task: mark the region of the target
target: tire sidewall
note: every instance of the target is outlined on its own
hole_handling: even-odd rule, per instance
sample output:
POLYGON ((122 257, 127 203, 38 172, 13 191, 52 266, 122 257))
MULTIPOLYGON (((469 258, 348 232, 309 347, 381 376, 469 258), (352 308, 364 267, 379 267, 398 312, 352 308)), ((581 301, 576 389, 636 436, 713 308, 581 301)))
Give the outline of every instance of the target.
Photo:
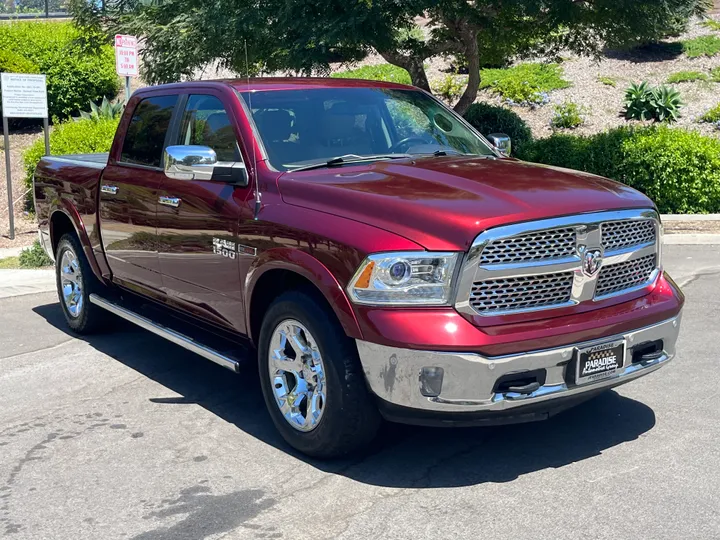
POLYGON ((64 235, 58 244, 56 255, 56 283, 59 301, 67 323, 70 328, 75 331, 81 331, 88 326, 88 321, 90 285, 88 273, 90 270, 89 266, 86 262, 82 249, 75 237, 68 235, 64 235), (82 298, 83 302, 82 309, 79 315, 75 317, 71 315, 65 303, 62 288, 62 256, 67 250, 72 250, 76 257, 80 268, 82 287, 82 298))
POLYGON ((312 455, 322 454, 325 447, 332 446, 328 441, 337 441, 343 428, 345 408, 343 388, 345 353, 337 342, 337 330, 345 338, 344 332, 310 296, 296 292, 290 292, 282 295, 268 310, 261 329, 258 346, 258 360, 260 381, 265 402, 274 424, 289 444, 303 452, 312 455), (281 322, 288 319, 295 319, 304 325, 313 337, 322 357, 325 375, 326 393, 325 409, 319 423, 312 431, 302 432, 292 427, 284 417, 276 403, 269 371, 269 345, 274 331, 281 322))

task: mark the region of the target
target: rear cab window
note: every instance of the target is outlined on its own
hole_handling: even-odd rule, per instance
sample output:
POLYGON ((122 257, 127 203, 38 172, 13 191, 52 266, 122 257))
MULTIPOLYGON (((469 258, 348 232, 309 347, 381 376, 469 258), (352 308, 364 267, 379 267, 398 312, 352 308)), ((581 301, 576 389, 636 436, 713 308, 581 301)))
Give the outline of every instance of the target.
POLYGON ((147 97, 138 103, 126 131, 121 153, 120 161, 127 164, 139 165, 157 168, 161 167, 163 149, 175 106, 178 99, 177 95, 147 97))

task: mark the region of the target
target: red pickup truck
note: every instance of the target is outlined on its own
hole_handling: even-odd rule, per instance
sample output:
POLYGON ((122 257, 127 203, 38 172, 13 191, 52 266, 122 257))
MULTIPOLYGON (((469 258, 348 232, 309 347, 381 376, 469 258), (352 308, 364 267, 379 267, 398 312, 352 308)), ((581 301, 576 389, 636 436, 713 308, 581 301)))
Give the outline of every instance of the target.
POLYGON ((110 327, 106 314, 113 313, 241 374, 240 363, 256 349, 262 393, 274 424, 290 445, 312 456, 331 457, 357 450, 374 438, 381 420, 428 425, 479 425, 543 419, 603 391, 657 370, 674 356, 684 296, 661 266, 662 226, 652 201, 629 187, 589 174, 527 163, 509 157, 509 139, 498 134, 485 138, 430 94, 404 85, 339 79, 269 78, 246 81, 189 82, 141 89, 129 100, 109 154, 44 157, 35 171, 34 194, 42 244, 56 261, 59 301, 71 329, 80 334, 110 327))

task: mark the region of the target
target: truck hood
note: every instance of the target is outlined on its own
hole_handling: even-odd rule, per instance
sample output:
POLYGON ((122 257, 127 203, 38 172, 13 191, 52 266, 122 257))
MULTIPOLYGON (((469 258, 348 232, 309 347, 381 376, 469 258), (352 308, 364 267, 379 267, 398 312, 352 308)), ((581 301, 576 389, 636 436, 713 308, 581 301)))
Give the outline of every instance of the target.
POLYGON ((509 159, 475 158, 449 156, 397 161, 388 161, 326 169, 283 173, 278 180, 278 186, 284 201, 290 204, 345 217, 393 232, 413 241, 430 250, 467 250, 476 236, 488 228, 511 223, 586 212, 644 207, 653 208, 652 202, 642 194, 622 184, 592 174, 509 159))

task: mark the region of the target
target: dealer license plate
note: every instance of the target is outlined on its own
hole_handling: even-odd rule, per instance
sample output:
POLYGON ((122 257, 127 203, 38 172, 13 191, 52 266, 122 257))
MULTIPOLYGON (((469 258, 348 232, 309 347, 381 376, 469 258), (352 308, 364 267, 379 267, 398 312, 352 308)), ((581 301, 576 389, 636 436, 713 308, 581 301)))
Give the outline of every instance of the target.
POLYGON ((613 376, 623 365, 625 349, 625 343, 623 339, 615 342, 606 343, 578 350, 576 366, 576 384, 580 385, 604 379, 613 376))

